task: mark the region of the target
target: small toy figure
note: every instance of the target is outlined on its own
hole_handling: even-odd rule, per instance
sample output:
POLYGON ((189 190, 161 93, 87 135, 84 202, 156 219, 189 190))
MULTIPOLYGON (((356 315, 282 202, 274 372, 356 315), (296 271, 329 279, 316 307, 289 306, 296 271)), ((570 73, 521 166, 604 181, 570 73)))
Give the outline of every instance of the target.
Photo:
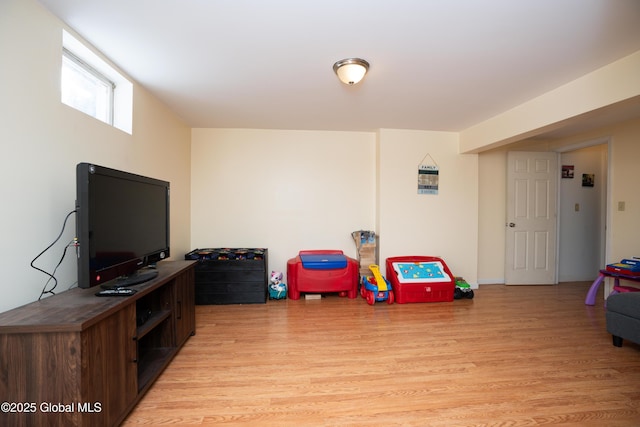
POLYGON ((474 293, 470 286, 463 277, 455 277, 455 282, 454 299, 463 299, 461 298, 473 299, 474 293))
POLYGON ((287 288, 285 283, 283 283, 283 273, 276 271, 272 271, 270 277, 269 291, 269 295, 270 299, 281 299, 286 298, 287 288))

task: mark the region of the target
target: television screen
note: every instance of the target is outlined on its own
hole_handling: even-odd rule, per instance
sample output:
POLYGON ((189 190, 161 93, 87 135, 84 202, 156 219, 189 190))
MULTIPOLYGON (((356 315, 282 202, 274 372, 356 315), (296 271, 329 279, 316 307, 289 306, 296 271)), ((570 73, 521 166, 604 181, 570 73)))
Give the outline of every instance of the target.
POLYGON ((154 276, 154 271, 141 276, 137 270, 155 263, 169 256, 169 182, 87 163, 79 163, 77 167, 77 234, 79 247, 78 268, 78 286, 84 288, 100 285, 106 286, 126 286, 143 281, 154 276))

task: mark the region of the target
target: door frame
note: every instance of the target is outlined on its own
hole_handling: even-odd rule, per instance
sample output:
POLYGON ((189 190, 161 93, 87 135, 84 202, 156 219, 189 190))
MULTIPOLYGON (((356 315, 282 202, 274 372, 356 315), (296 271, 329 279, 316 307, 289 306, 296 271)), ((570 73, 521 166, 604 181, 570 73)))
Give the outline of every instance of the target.
MULTIPOLYGON (((604 213, 605 217, 604 224, 605 230, 604 237, 604 264, 610 259, 611 249, 611 222, 613 205, 611 187, 611 165, 612 157, 611 153, 612 149, 611 139, 610 135, 601 137, 565 146, 559 147, 553 150, 560 156, 560 154, 598 145, 606 145, 607 153, 605 199, 604 213)), ((560 240, 560 215, 557 215, 557 241, 556 247, 557 251, 556 262, 559 260, 560 240)), ((558 200, 558 207, 560 206, 561 188, 561 182, 559 177, 557 194, 558 200)), ((559 270, 556 266, 556 273, 555 282, 558 283, 559 270)), ((561 166, 559 171, 561 174, 561 166)))

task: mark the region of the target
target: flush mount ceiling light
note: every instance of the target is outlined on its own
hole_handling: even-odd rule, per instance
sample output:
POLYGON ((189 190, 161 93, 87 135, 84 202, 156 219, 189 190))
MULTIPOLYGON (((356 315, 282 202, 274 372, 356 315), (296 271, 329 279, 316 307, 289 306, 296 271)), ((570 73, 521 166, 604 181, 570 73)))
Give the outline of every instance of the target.
POLYGON ((333 70, 341 81, 346 84, 351 85, 357 84, 365 75, 369 68, 369 63, 363 59, 357 58, 347 58, 349 59, 344 59, 337 62, 333 65, 333 70))

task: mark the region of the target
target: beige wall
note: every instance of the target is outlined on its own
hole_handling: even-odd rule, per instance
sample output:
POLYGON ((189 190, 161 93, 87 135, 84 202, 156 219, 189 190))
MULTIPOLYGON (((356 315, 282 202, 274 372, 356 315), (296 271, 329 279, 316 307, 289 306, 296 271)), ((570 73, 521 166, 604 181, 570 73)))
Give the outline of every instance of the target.
POLYGON ((362 132, 292 131, 233 129, 193 129, 192 134, 192 217, 191 240, 193 248, 220 247, 267 247, 269 251, 269 269, 286 272, 286 261, 304 249, 341 249, 349 256, 356 257, 356 249, 350 233, 356 230, 373 230, 375 226, 375 134, 362 132))
MULTIPOLYGON (((0 227, 2 239, 0 254, 4 275, 0 285, 0 312, 37 299, 48 277, 28 266, 32 259, 52 242, 60 232, 65 216, 75 208, 75 165, 84 161, 168 180, 172 184, 171 241, 173 255, 179 257, 189 248, 190 196, 189 154, 190 129, 164 106, 138 85, 134 86, 133 136, 120 131, 68 107, 60 102, 61 43, 63 24, 33 0, 5 0, 0 3, 0 54, 3 59, 0 73, 0 141, 2 152, 0 159, 2 205, 0 227)), ((64 247, 75 235, 75 219, 71 217, 59 243, 37 261, 36 265, 51 272, 61 257, 64 247)), ((75 252, 70 249, 56 275, 59 283, 55 291, 63 291, 74 285, 76 278, 75 252)))
POLYGON ((479 202, 478 211, 478 226, 479 230, 478 237, 479 244, 478 257, 478 275, 480 284, 487 284, 504 283, 506 251, 505 252, 506 236, 505 224, 506 220, 506 167, 507 159, 505 150, 500 149, 479 154, 478 169, 479 202))
POLYGON ((477 155, 458 155, 458 134, 450 132, 395 130, 384 129, 379 132, 378 142, 379 158, 379 196, 378 201, 381 264, 387 257, 411 255, 441 256, 455 275, 462 276, 473 285, 477 284, 478 236, 478 170, 477 155), (417 178, 418 166, 428 153, 439 168, 439 190, 437 195, 417 195, 417 178))

